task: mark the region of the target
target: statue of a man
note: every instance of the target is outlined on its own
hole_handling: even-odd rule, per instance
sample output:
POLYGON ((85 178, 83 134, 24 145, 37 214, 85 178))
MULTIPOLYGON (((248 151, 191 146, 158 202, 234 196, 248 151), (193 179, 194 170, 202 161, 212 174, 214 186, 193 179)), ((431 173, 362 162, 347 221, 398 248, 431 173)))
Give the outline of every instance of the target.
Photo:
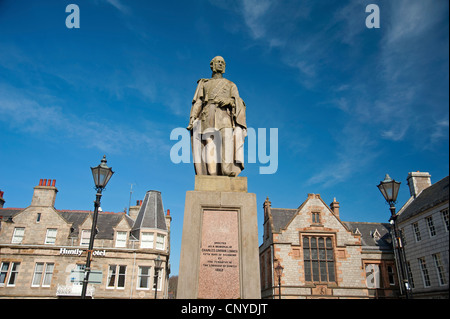
POLYGON ((244 157, 243 148, 245 137, 247 132, 245 111, 245 104, 239 96, 237 86, 232 82, 222 77, 224 76, 226 63, 222 57, 216 56, 210 62, 212 73, 211 79, 199 79, 192 103, 188 128, 191 132, 191 139, 195 171, 197 175, 212 175, 237 176, 244 168, 244 157))

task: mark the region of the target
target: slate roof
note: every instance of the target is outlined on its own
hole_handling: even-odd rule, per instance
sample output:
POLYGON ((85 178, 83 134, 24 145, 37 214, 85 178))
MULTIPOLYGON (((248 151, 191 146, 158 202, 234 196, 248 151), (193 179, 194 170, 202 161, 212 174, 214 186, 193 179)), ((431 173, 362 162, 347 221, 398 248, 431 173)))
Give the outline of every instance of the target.
POLYGON ((397 220, 399 223, 422 212, 437 205, 449 200, 449 176, 444 178, 425 189, 404 209, 400 211, 397 220))
MULTIPOLYGON (((372 249, 383 250, 392 250, 390 231, 390 223, 379 223, 357 222, 342 222, 348 230, 354 233, 359 233, 361 236, 361 244, 372 249)), ((271 207, 271 212, 274 232, 279 232, 283 229, 286 228, 289 223, 296 215, 299 209, 275 208, 271 207)))
POLYGON ((132 228, 132 234, 137 238, 139 238, 139 229, 145 228, 167 230, 165 219, 164 210, 160 191, 151 190, 146 192, 144 199, 137 216, 134 224, 132 228))
POLYGON ((1 209, 0 210, 0 217, 2 217, 2 221, 5 222, 11 217, 11 218, 22 211, 23 211, 23 208, 3 208, 1 209))
MULTIPOLYGON (((114 228, 124 217, 131 229, 131 235, 139 240, 139 230, 143 228, 156 229, 167 231, 167 229, 161 194, 159 191, 150 190, 146 194, 135 221, 124 213, 99 212, 97 223, 98 232, 96 238, 101 239, 114 239, 114 228)), ((72 226, 69 237, 77 237, 79 234, 79 227, 93 211, 73 210, 55 210, 66 222, 72 226)), ((0 208, 0 217, 1 222, 8 222, 9 219, 22 212, 26 208, 0 208)))
MULTIPOLYGON (((101 239, 114 239, 114 228, 121 220, 124 216, 131 229, 134 223, 134 222, 129 216, 123 213, 99 212, 97 223, 98 234, 97 234, 96 238, 101 239)), ((67 223, 72 225, 69 237, 77 237, 79 234, 79 227, 89 215, 94 213, 91 211, 81 211, 61 210, 57 210, 57 212, 67 223)), ((0 210, 0 215, 2 218, 2 222, 7 222, 10 217, 14 218, 14 216, 23 211, 23 208, 4 208, 0 210)))
POLYGON ((390 233, 390 223, 382 223, 360 222, 344 222, 343 223, 352 233, 361 234, 361 245, 364 246, 374 248, 381 250, 392 250, 392 239, 390 233))
POLYGON ((288 224, 296 214, 298 211, 298 209, 273 208, 272 209, 271 207, 271 212, 273 223, 273 231, 275 232, 279 232, 288 225, 288 224))
MULTIPOLYGON (((97 222, 97 226, 98 232, 95 239, 114 239, 114 228, 125 216, 125 219, 128 223, 131 228, 134 222, 129 216, 124 213, 107 213, 99 212, 97 222)), ((72 237, 77 237, 79 234, 79 227, 92 212, 84 211, 59 211, 60 215, 69 223, 72 224, 72 230, 69 236, 72 237)))

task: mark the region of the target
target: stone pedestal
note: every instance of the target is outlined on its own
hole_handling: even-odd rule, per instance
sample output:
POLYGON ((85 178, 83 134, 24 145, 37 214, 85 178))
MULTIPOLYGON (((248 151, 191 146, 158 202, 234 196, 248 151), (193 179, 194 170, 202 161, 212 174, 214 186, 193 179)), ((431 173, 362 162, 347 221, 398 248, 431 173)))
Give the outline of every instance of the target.
POLYGON ((177 293, 177 299, 232 299, 236 298, 247 299, 260 299, 260 288, 257 219, 256 194, 247 192, 247 177, 231 177, 196 175, 195 180, 195 190, 186 193, 179 275, 177 293))

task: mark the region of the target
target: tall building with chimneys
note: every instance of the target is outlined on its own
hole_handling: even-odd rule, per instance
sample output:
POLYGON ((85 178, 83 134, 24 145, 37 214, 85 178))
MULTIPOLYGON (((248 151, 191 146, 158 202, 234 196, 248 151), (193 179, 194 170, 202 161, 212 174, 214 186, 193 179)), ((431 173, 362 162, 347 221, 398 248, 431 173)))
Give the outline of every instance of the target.
MULTIPOLYGON (((30 206, 23 208, 5 208, 4 190, 0 192, 0 296, 8 298, 78 298, 81 294, 82 283, 80 279, 84 278, 84 268, 90 236, 93 212, 54 208, 57 191, 55 180, 41 179, 34 190, 30 206)), ((138 200, 136 206, 130 207, 129 213, 99 212, 91 266, 92 272, 89 279, 94 281, 88 285, 87 296, 95 298, 156 298, 168 298, 169 261, 170 249, 169 239, 171 218, 169 209, 165 215, 160 191, 148 191, 143 200, 138 200), (160 267, 155 267, 157 259, 162 261, 160 267)))

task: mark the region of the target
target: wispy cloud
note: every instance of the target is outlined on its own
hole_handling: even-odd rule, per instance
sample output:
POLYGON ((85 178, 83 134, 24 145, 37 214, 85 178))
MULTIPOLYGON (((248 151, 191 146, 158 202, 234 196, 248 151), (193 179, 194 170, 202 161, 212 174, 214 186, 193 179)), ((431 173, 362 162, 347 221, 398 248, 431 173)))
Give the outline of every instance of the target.
POLYGON ((363 170, 375 161, 381 153, 377 148, 378 143, 374 141, 370 133, 365 129, 364 125, 352 123, 347 123, 338 134, 334 134, 334 141, 336 144, 336 152, 328 156, 334 160, 322 167, 318 172, 313 174, 306 182, 307 185, 321 184, 325 188, 347 181, 354 173, 363 170))
POLYGON ((291 2, 268 0, 260 1, 247 0, 242 2, 241 13, 250 36, 269 48, 279 48, 281 62, 299 72, 299 81, 304 88, 325 91, 335 97, 329 103, 344 113, 348 123, 339 123, 335 137, 337 146, 333 155, 336 159, 332 166, 323 168, 309 179, 308 183, 323 183, 331 185, 342 181, 356 172, 367 168, 380 154, 370 141, 383 142, 408 142, 417 147, 418 140, 424 148, 448 138, 448 88, 448 61, 448 28, 444 30, 439 27, 448 16, 448 1, 435 1, 431 4, 420 0, 406 0, 386 1, 379 4, 382 16, 380 29, 366 29, 365 24, 365 3, 355 0, 345 2, 325 3, 314 1, 291 2), (443 119, 437 122, 434 118, 436 114, 443 119), (334 83, 327 88, 327 83, 334 83))
POLYGON ((128 15, 131 13, 131 9, 127 6, 123 4, 120 0, 103 0, 105 1, 109 4, 116 8, 117 9, 124 14, 128 15))
POLYGON ((246 23, 249 28, 252 35, 256 40, 264 36, 266 32, 264 21, 264 17, 270 8, 272 3, 268 0, 245 0, 242 2, 243 8, 243 15, 246 23))
POLYGON ((38 100, 24 90, 17 89, 8 85, 0 84, 0 122, 24 134, 32 135, 39 138, 56 143, 70 140, 73 144, 86 148, 95 148, 101 151, 112 153, 136 152, 140 149, 154 149, 168 151, 165 139, 159 138, 155 132, 140 132, 129 126, 117 124, 106 118, 99 118, 95 121, 89 116, 79 115, 69 112, 62 107, 48 102, 38 100))

